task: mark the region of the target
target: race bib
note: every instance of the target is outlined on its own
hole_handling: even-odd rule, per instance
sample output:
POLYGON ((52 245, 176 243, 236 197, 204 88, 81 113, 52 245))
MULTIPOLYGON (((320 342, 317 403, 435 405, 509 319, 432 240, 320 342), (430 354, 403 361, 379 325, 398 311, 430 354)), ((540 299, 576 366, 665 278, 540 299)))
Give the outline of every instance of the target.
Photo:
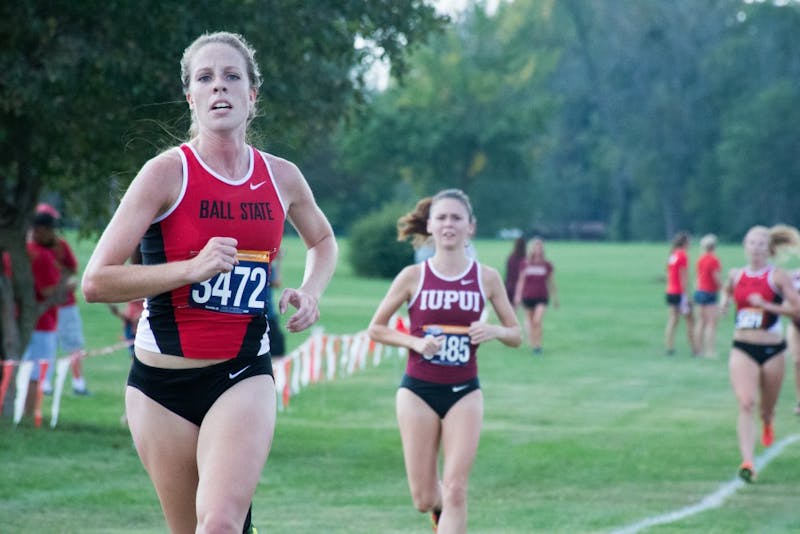
POLYGON ((237 253, 238 263, 231 272, 219 273, 206 281, 192 284, 189 299, 190 306, 211 311, 234 314, 264 315, 269 294, 270 253, 266 251, 256 251, 242 250, 237 253))
POLYGON ((762 328, 764 312, 758 308, 743 308, 738 311, 736 315, 735 328, 740 329, 758 329, 762 328))
POLYGON ((468 334, 468 327, 458 326, 436 325, 424 325, 423 330, 425 335, 440 336, 446 336, 439 351, 432 356, 422 356, 432 364, 448 366, 461 366, 466 365, 469 361, 471 352, 470 347, 470 338, 468 334))

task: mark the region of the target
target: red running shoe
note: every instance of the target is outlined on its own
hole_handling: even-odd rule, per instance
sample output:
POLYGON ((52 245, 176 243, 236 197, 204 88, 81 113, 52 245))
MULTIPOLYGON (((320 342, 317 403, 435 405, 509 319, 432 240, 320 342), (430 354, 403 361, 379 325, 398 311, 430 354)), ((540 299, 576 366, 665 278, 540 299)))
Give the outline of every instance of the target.
POLYGON ((762 436, 761 440, 763 445, 768 448, 774 441, 774 430, 772 424, 765 424, 763 427, 762 436))

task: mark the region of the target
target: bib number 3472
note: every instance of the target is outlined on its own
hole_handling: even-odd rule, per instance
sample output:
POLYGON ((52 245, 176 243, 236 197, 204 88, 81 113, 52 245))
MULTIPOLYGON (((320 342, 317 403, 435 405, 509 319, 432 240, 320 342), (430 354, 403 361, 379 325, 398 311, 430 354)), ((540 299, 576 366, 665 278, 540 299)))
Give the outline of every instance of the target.
POLYGON ((269 295, 269 252, 239 251, 237 257, 239 261, 231 272, 219 273, 208 280, 192 284, 189 299, 190 306, 218 312, 237 314, 262 315, 266 313, 266 306, 269 295))

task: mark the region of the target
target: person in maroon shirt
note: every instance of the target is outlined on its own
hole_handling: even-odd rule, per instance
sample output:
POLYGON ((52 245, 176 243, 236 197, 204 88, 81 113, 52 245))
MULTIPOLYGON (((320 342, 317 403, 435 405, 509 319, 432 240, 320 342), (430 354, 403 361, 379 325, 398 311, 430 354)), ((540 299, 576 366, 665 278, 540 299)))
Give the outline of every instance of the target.
POLYGON ((521 264, 525 258, 525 238, 519 237, 514 240, 512 252, 508 257, 506 261, 506 266, 505 285, 507 294, 509 301, 513 303, 516 289, 517 282, 519 278, 521 264))
POLYGON ((547 308, 551 301, 555 309, 559 306, 557 291, 553 273, 554 269, 552 263, 546 260, 543 239, 535 238, 531 241, 529 254, 520 267, 520 274, 515 291, 514 304, 522 305, 525 311, 525 324, 534 355, 542 354, 543 320, 547 308))
POLYGON ((475 261, 467 252, 467 244, 475 229, 475 219, 467 196, 460 190, 448 189, 418 203, 414 211, 401 218, 397 226, 400 241, 412 236, 433 236, 435 254, 424 262, 406 267, 398 274, 372 319, 368 332, 373 340, 384 344, 408 348, 409 354, 405 374, 396 395, 396 405, 409 487, 415 507, 421 512, 432 512, 434 527, 448 533, 465 532, 467 523, 467 482, 477 452, 483 413, 483 398, 479 383, 476 359, 478 346, 495 338, 509 346, 520 345, 520 327, 498 272, 475 261), (401 332, 389 326, 390 319, 403 304, 407 302, 410 324, 410 333, 401 332), (490 324, 484 320, 484 305, 488 299, 502 325, 490 324), (437 468, 440 446, 444 449, 441 481, 437 468))

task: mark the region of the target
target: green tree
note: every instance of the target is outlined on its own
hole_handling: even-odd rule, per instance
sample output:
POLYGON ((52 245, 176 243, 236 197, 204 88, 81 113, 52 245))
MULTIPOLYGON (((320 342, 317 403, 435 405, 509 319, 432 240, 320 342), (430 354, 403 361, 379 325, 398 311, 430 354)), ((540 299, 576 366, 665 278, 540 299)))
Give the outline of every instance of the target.
POLYGON ((717 149, 722 174, 725 178, 721 186, 723 212, 729 223, 728 227, 731 237, 744 235, 749 227, 756 224, 797 223, 800 206, 800 192, 797 186, 800 175, 800 132, 795 128, 788 126, 800 123, 800 91, 795 83, 783 79, 751 99, 744 101, 727 116, 723 122, 722 137, 717 149))
POLYGON ((702 60, 701 70, 707 74, 709 97, 709 114, 717 117, 713 139, 702 147, 704 164, 691 185, 693 189, 691 211, 699 225, 729 238, 739 240, 750 225, 783 222, 795 225, 799 224, 797 187, 800 171, 795 160, 800 143, 793 127, 797 118, 797 88, 800 81, 800 67, 796 52, 800 47, 800 7, 796 4, 778 5, 756 3, 739 7, 726 18, 728 31, 702 60))
POLYGON ((407 241, 397 241, 397 220, 404 212, 405 208, 399 204, 387 204, 379 211, 372 212, 355 222, 352 226, 350 234, 350 249, 349 260, 355 274, 367 277, 393 278, 406 266, 414 262, 414 251, 412 245, 407 241))
POLYGON ((535 17, 528 17, 522 2, 502 5, 496 16, 488 16, 480 4, 466 13, 462 20, 413 54, 403 85, 392 86, 374 99, 369 114, 348 125, 337 138, 336 145, 341 154, 340 168, 364 187, 366 199, 384 202, 402 195, 399 200, 410 201, 448 187, 458 187, 482 201, 475 204, 479 232, 490 235, 503 224, 525 225, 538 199, 531 192, 531 163, 538 137, 555 99, 543 92, 541 87, 556 59, 546 40, 546 15, 538 11, 535 17), (505 217, 496 217, 497 203, 502 203, 505 217))

